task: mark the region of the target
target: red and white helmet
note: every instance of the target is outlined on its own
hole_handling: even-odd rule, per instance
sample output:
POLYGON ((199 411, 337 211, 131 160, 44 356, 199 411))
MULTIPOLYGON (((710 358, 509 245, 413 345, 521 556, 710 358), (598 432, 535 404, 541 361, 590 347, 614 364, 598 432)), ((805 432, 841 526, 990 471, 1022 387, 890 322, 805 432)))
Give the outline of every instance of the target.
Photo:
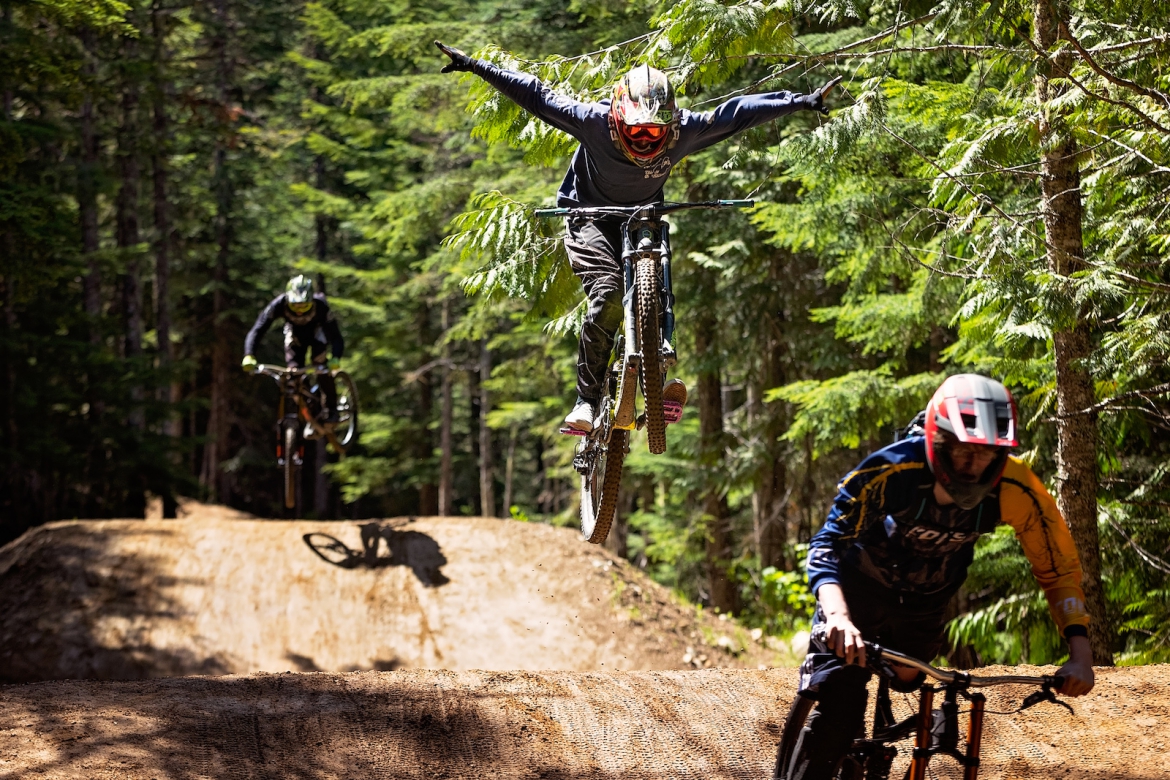
POLYGON ((677 142, 681 117, 672 88, 665 73, 644 64, 626 73, 614 87, 610 107, 610 121, 612 138, 620 150, 629 160, 642 167, 649 166, 677 142))
POLYGON ((1001 382, 976 374, 963 374, 950 377, 938 388, 927 407, 925 415, 925 443, 928 462, 936 478, 959 506, 965 509, 973 508, 999 483, 1006 465, 1009 449, 1017 446, 1018 411, 1013 397, 1001 382), (977 482, 969 482, 958 478, 948 450, 951 443, 965 443, 991 446, 999 448, 995 459, 977 482))

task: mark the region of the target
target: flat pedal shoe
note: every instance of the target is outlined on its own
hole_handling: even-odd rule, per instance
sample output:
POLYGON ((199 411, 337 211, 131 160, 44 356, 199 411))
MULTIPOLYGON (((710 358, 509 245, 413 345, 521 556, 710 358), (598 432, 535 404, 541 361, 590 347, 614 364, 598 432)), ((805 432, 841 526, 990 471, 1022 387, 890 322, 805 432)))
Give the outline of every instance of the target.
POLYGON ((688 394, 685 384, 680 379, 670 379, 663 388, 663 403, 664 419, 667 424, 677 423, 681 418, 688 394))

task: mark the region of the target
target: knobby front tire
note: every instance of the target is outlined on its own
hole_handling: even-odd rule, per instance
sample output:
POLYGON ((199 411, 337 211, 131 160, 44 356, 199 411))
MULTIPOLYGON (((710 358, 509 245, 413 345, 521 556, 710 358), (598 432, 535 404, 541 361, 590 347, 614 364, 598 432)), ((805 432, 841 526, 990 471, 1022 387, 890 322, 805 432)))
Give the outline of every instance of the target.
POLYGON ((337 398, 337 410, 339 421, 334 428, 334 435, 339 445, 346 449, 357 438, 359 413, 357 389, 352 379, 346 372, 338 371, 335 375, 337 398))
POLYGON ((295 453, 298 445, 296 423, 286 423, 283 432, 283 448, 284 504, 286 509, 296 509, 296 502, 298 469, 295 463, 295 453))
POLYGON ((622 429, 614 429, 606 450, 595 458, 587 474, 582 475, 580 510, 582 535, 589 543, 600 544, 605 542, 615 516, 625 454, 627 449, 629 432, 622 429))
POLYGON ((797 695, 792 704, 786 720, 778 750, 773 776, 773 780, 789 780, 794 764, 799 765, 800 761, 794 761, 797 747, 802 730, 815 702, 803 696, 797 695))
POLYGON ((654 454, 663 454, 666 450, 666 432, 662 396, 663 380, 660 350, 662 340, 659 325, 659 290, 656 259, 644 257, 638 260, 636 272, 638 328, 642 357, 641 366, 642 388, 645 405, 646 426, 649 451, 654 454))

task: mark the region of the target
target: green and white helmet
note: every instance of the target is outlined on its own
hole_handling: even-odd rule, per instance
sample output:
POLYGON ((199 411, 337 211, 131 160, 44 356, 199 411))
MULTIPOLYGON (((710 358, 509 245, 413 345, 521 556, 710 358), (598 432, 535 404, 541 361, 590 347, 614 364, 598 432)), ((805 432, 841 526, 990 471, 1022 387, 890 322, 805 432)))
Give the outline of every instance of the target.
POLYGON ((314 285, 310 277, 303 275, 299 275, 290 279, 286 287, 286 302, 290 310, 297 314, 306 314, 313 306, 314 285))

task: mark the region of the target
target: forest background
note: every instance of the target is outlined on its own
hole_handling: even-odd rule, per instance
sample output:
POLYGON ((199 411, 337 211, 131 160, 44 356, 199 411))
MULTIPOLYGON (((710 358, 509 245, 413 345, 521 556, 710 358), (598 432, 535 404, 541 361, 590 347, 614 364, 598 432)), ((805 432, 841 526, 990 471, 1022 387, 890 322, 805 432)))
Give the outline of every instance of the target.
MULTIPOLYGON (((574 524, 578 483, 557 424, 571 403, 580 292, 557 240, 561 227, 532 217, 532 207, 549 205, 575 142, 528 117, 470 76, 442 75, 434 38, 539 76, 561 93, 599 100, 625 68, 644 61, 667 69, 693 111, 745 92, 811 89, 842 74, 831 117, 794 114, 692 157, 676 169, 666 192, 671 199, 757 198, 754 211, 674 220, 681 364, 693 397, 663 456, 650 457, 635 436, 610 547, 686 598, 776 635, 808 624, 803 546, 819 526, 839 478, 867 452, 889 442, 946 374, 977 370, 1003 379, 1015 392, 1027 422, 1022 453, 1057 495, 1083 558, 1098 663, 1170 660, 1168 433, 1170 104, 1170 39, 1161 2, 749 2, 614 0, 330 0, 276 3, 269 0, 0 0, 0 382, 0 543, 54 518, 143 516, 153 496, 170 516, 183 494, 280 517, 274 451, 275 386, 239 371, 245 329, 294 272, 313 274, 337 311, 348 343, 344 366, 358 381, 364 424, 358 449, 305 483, 305 514, 316 518, 460 513, 574 524)), ((1053 662, 1064 652, 1017 543, 1004 528, 981 539, 971 578, 952 606, 952 662, 1053 662)), ((260 360, 279 358, 278 336, 270 336, 260 360)))

